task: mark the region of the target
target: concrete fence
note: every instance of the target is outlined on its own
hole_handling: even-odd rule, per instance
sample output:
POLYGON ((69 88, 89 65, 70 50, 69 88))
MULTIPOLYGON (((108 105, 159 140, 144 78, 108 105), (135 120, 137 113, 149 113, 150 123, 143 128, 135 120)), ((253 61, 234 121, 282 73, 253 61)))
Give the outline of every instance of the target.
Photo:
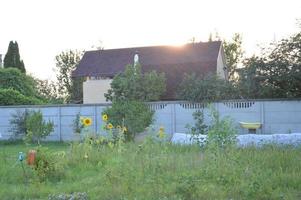
MULTIPOLYGON (((193 124, 194 122, 192 114, 198 110, 203 110, 205 114, 205 122, 209 124, 211 119, 210 114, 210 110, 214 109, 219 112, 220 116, 224 117, 228 116, 233 119, 234 124, 238 129, 240 134, 248 133, 248 130, 244 129, 239 126, 239 122, 248 122, 252 123, 256 122, 262 124, 261 128, 256 130, 257 135, 258 134, 301 133, 301 100, 296 100, 286 101, 280 100, 276 101, 258 100, 233 100, 214 103, 208 107, 201 103, 192 103, 183 101, 167 102, 154 102, 148 104, 150 108, 155 111, 155 119, 154 126, 164 126, 167 133, 171 134, 176 133, 184 133, 188 130, 184 127, 188 124, 193 124)), ((101 133, 103 124, 101 117, 102 111, 111 104, 84 104, 80 105, 69 105, 23 106, 6 106, 0 107, 0 132, 2 136, 0 139, 7 139, 11 136, 10 129, 10 122, 12 115, 19 111, 26 111, 24 109, 41 110, 45 119, 53 122, 55 127, 53 132, 48 136, 47 140, 72 140, 75 136, 73 133, 73 123, 77 114, 86 117, 92 118, 93 122, 90 128, 92 132, 101 133)))

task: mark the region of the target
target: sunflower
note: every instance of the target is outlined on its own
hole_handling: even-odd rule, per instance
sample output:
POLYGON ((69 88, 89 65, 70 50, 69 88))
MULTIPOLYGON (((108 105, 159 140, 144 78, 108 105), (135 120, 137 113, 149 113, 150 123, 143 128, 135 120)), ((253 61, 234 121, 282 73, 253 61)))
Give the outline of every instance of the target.
POLYGON ((159 130, 159 131, 164 132, 165 131, 163 126, 161 126, 159 130))
POLYGON ((90 118, 85 118, 83 121, 84 126, 90 126, 92 123, 92 119, 90 118))
POLYGON ((113 127, 113 126, 110 122, 108 125, 107 123, 107 128, 110 129, 114 128, 113 127))
POLYGON ((108 116, 109 115, 105 114, 103 115, 102 116, 102 120, 106 122, 108 120, 108 116))

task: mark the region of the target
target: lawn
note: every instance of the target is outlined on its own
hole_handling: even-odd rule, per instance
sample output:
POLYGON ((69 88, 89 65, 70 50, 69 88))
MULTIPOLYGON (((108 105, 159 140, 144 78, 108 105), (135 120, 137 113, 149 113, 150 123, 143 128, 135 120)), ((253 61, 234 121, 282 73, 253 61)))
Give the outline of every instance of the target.
POLYGON ((23 174, 21 164, 18 160, 18 151, 26 152, 36 146, 27 146, 22 143, 0 143, 0 178, 0 199, 48 199, 49 194, 57 194, 77 192, 86 192, 90 199, 120 199, 125 200, 138 199, 152 199, 156 200, 179 199, 301 199, 301 148, 266 146, 259 149, 252 147, 242 149, 232 148, 221 150, 212 149, 208 150, 203 150, 196 146, 183 146, 151 142, 141 144, 129 143, 116 147, 108 145, 73 144, 63 143, 46 143, 41 145, 48 148, 48 154, 56 155, 60 164, 56 175, 51 175, 43 179, 30 167, 24 162, 26 175, 23 174))

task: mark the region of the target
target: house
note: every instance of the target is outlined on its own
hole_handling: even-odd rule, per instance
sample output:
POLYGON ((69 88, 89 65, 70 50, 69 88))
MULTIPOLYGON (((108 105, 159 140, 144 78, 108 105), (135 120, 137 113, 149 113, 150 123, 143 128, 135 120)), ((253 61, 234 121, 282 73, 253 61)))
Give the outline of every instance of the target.
POLYGON ((170 46, 161 46, 139 47, 115 49, 88 51, 86 52, 72 75, 74 77, 84 77, 87 79, 83 84, 83 103, 102 103, 106 101, 104 95, 110 87, 110 84, 114 76, 124 70, 126 65, 134 63, 134 57, 139 58, 139 62, 142 67, 142 72, 154 70, 158 72, 164 72, 167 80, 167 92, 162 98, 162 100, 175 100, 177 87, 182 80, 185 73, 194 73, 198 75, 210 74, 216 74, 223 79, 227 79, 227 70, 222 42, 218 41, 212 42, 204 42, 188 44, 180 47, 170 46))

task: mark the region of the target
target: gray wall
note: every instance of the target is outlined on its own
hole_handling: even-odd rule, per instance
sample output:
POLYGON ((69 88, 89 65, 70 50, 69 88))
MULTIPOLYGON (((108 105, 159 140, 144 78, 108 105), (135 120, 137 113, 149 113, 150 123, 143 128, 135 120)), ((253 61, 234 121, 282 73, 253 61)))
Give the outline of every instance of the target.
MULTIPOLYGON (((233 119, 235 125, 238 129, 240 134, 248 133, 248 131, 239 127, 239 122, 258 122, 262 123, 262 128, 257 130, 257 134, 268 134, 291 133, 301 132, 301 100, 287 101, 258 101, 252 100, 250 101, 227 101, 215 103, 211 105, 219 112, 222 117, 229 116, 233 119)), ((17 112, 17 110, 23 111, 27 109, 41 110, 45 118, 54 122, 55 126, 55 131, 46 139, 51 140, 70 140, 74 137, 73 130, 73 122, 78 112, 83 116, 92 118, 93 124, 90 128, 92 132, 101 133, 101 128, 103 124, 101 117, 102 110, 111 104, 97 104, 85 105, 67 105, 45 106, 12 106, 0 107, 0 132, 2 135, 2 139, 7 139, 11 136, 9 132, 10 126, 9 122, 12 114, 17 112)), ((150 108, 155 110, 155 126, 164 126, 167 133, 171 134, 177 132, 182 133, 186 132, 185 124, 194 124, 193 120, 192 113, 203 108, 205 115, 205 122, 210 122, 210 109, 200 103, 178 102, 157 102, 149 104, 150 108)))

